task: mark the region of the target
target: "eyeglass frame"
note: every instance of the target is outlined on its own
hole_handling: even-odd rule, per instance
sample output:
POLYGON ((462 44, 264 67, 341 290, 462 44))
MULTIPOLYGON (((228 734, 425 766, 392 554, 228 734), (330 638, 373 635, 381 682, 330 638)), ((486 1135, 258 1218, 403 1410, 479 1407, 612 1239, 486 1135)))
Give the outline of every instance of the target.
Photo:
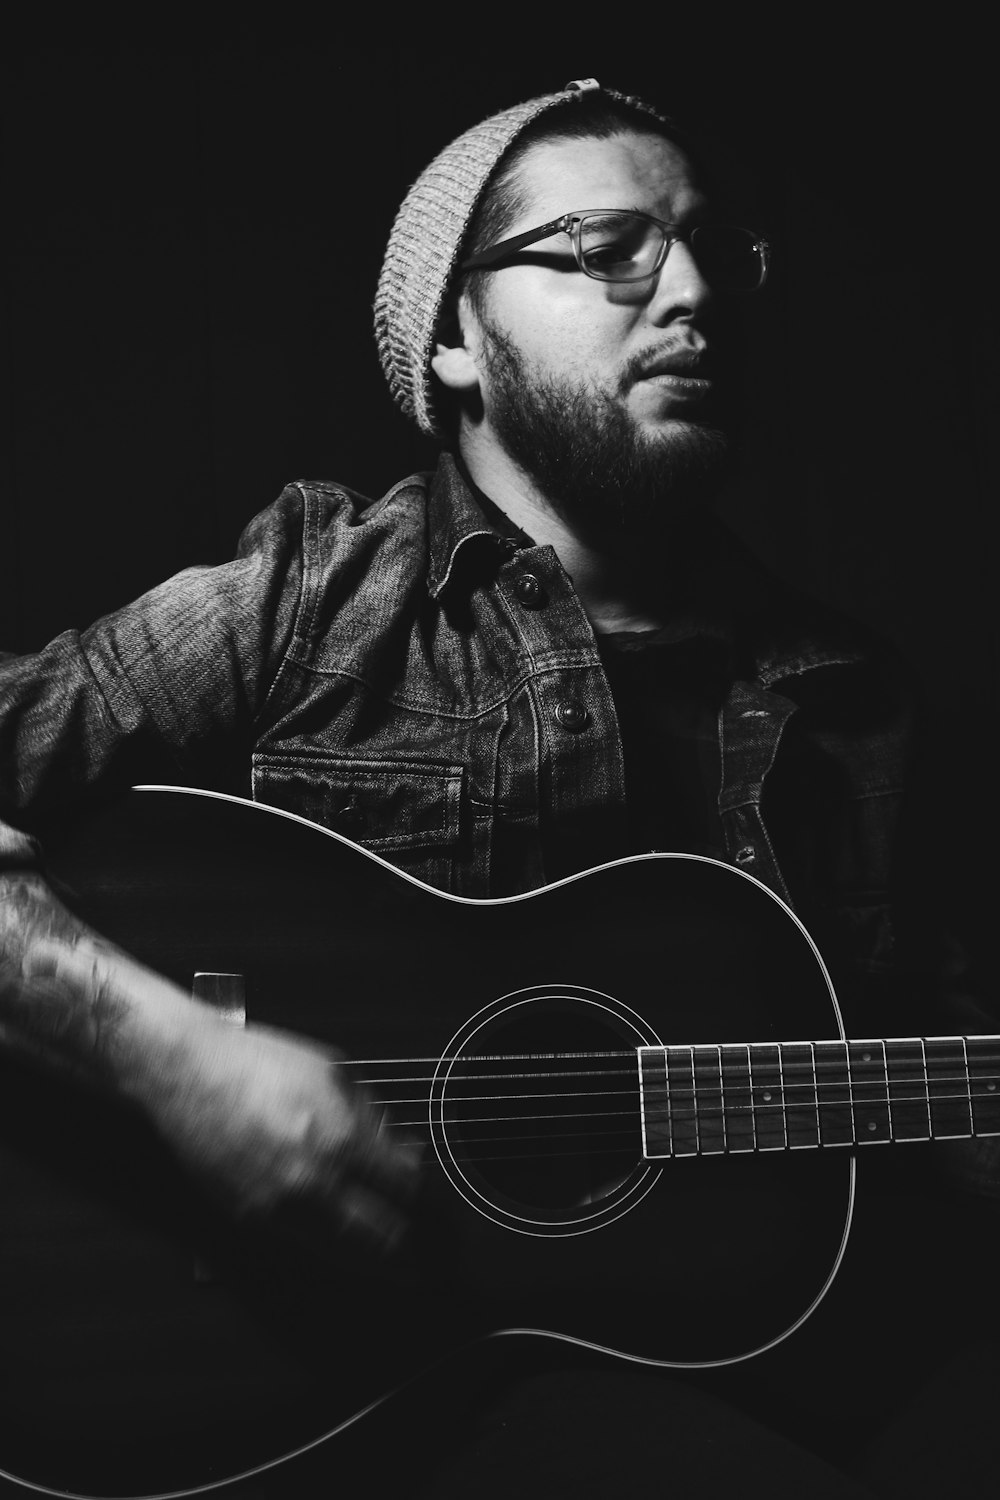
POLYGON ((771 247, 769 242, 754 231, 739 225, 694 225, 687 229, 638 210, 612 209, 590 209, 565 213, 539 227, 505 239, 463 260, 457 269, 462 272, 475 269, 487 269, 517 252, 560 231, 569 235, 578 269, 592 279, 612 284, 637 284, 657 274, 664 264, 673 244, 678 242, 689 243, 692 236, 701 228, 738 228, 752 237, 760 260, 760 280, 749 292, 760 291, 766 280, 769 266, 771 247), (585 266, 580 242, 580 226, 586 217, 600 214, 623 214, 655 224, 662 232, 662 242, 653 268, 642 276, 631 278, 601 276, 585 266))

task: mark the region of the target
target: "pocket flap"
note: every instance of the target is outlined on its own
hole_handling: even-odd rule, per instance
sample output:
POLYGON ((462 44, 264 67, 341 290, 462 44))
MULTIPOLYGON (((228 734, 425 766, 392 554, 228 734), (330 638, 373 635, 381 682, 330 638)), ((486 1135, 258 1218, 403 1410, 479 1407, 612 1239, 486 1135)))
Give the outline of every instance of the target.
POLYGON ((445 763, 396 758, 373 760, 303 752, 283 755, 253 754, 253 795, 256 800, 297 813, 379 853, 455 842, 459 835, 463 767, 445 763))

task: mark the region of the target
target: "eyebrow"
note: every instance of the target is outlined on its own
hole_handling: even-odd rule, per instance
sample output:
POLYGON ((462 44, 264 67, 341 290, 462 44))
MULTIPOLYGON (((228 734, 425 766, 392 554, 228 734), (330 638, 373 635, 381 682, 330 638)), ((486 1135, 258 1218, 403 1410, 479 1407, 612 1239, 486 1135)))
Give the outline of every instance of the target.
POLYGON ((620 206, 590 213, 589 217, 600 219, 602 214, 610 217, 622 214, 638 214, 649 217, 647 211, 629 206, 620 206))
POLYGON ((618 205, 614 207, 596 211, 597 214, 604 213, 608 214, 633 213, 644 217, 657 219, 660 223, 679 224, 686 219, 702 217, 711 211, 707 199, 699 194, 699 200, 681 213, 679 217, 674 219, 661 218, 659 214, 652 213, 648 208, 644 208, 635 203, 618 205))

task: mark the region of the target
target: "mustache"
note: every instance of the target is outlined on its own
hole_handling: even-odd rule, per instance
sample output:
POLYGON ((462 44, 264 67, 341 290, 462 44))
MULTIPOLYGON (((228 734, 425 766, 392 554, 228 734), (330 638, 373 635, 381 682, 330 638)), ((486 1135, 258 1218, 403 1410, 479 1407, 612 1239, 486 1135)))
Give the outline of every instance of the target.
POLYGON ((621 376, 621 387, 623 392, 637 381, 663 373, 703 378, 711 378, 715 372, 716 362, 705 340, 698 338, 686 338, 643 351, 638 351, 627 360, 621 376))

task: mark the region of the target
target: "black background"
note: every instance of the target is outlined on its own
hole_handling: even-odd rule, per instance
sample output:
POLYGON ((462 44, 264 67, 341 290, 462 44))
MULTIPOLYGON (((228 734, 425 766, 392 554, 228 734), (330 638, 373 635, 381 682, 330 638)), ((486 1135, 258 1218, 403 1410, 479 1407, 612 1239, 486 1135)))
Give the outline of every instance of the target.
POLYGON ((244 523, 292 478, 334 478, 375 494, 434 455, 390 403, 375 356, 370 307, 384 242, 404 188, 446 140, 491 111, 584 74, 651 99, 679 119, 734 145, 756 184, 760 223, 776 244, 775 274, 753 313, 752 440, 726 515, 776 571, 872 623, 901 645, 934 709, 945 762, 940 812, 961 857, 990 848, 995 817, 987 810, 997 701, 992 608, 997 245, 991 242, 995 133, 986 64, 993 43, 953 8, 934 22, 877 25, 877 13, 814 8, 734 30, 720 13, 689 19, 624 16, 598 30, 560 14, 561 44, 508 23, 411 19, 408 30, 375 20, 346 38, 331 23, 168 24, 161 15, 97 29, 85 20, 11 32, 3 63, 5 237, 0 362, 5 542, 0 557, 0 648, 25 652, 121 603, 184 565, 227 558, 244 523))
POLYGON ((391 405, 375 356, 370 308, 384 241, 404 189, 445 141, 493 110, 583 75, 643 95, 680 119, 736 145, 759 190, 760 225, 776 243, 775 274, 754 312, 753 437, 726 516, 777 572, 872 624, 900 645, 930 705, 935 774, 920 864, 944 877, 990 939, 997 825, 993 749, 998 733, 994 610, 998 255, 992 34, 955 5, 881 19, 878 10, 813 5, 771 16, 759 8, 734 32, 731 13, 707 6, 699 17, 625 9, 598 25, 582 11, 551 13, 563 41, 543 40, 518 17, 424 11, 401 27, 387 14, 345 36, 335 23, 305 25, 284 8, 267 23, 180 22, 174 10, 101 27, 91 17, 9 27, 0 64, 4 133, 0 396, 0 650, 33 651, 61 629, 81 626, 185 565, 227 558, 244 523, 291 479, 329 477, 375 494, 434 455, 391 405))

